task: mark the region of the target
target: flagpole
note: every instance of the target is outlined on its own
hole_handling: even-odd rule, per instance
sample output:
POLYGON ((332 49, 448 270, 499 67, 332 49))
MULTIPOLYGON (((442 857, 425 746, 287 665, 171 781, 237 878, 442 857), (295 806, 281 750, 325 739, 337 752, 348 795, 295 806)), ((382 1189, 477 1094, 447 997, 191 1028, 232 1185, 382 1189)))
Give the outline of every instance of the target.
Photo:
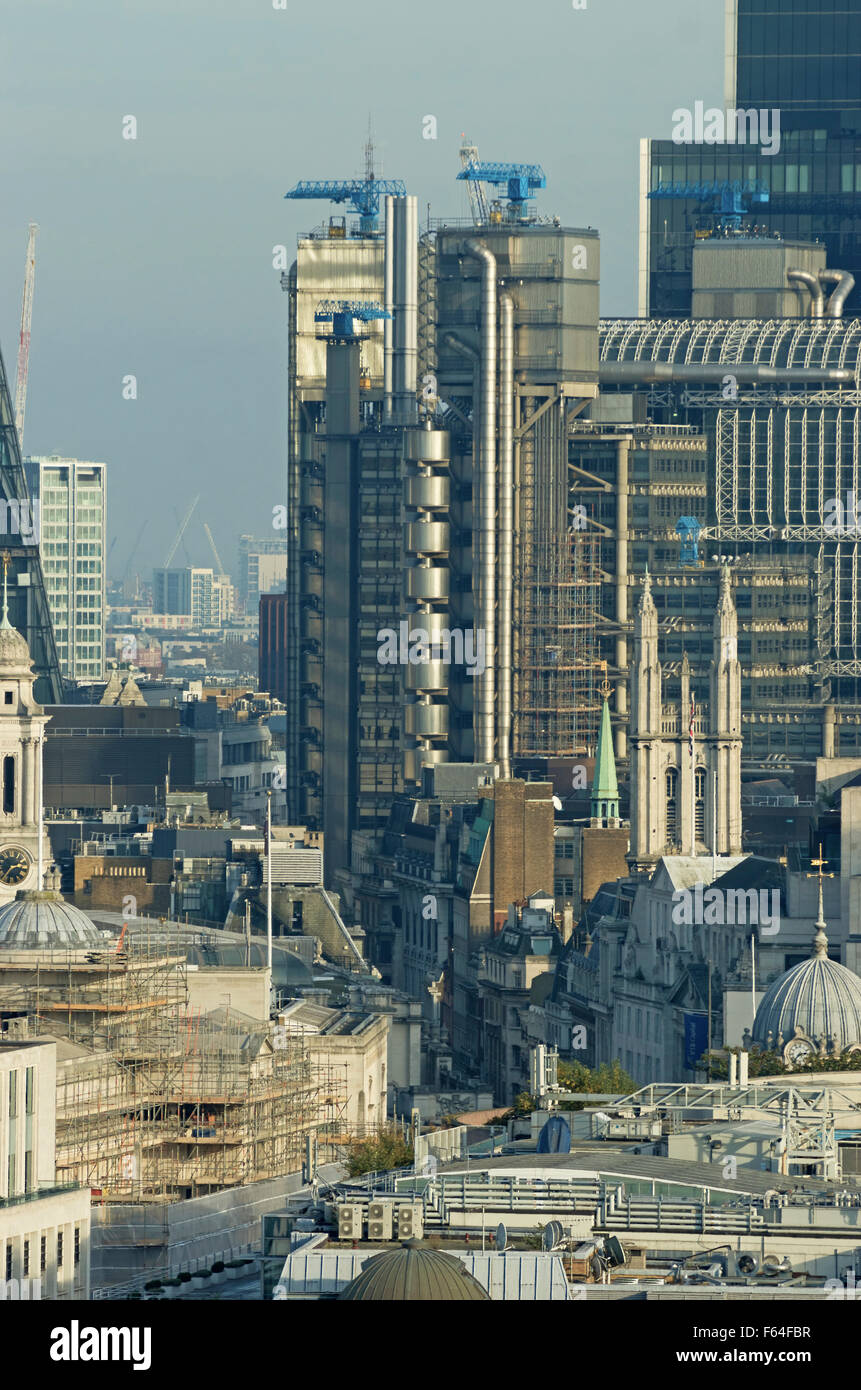
POLYGON ((267 832, 266 839, 267 881, 267 963, 270 974, 270 989, 271 987, 272 957, 273 952, 272 929, 272 865, 271 854, 272 850, 271 835, 271 790, 267 790, 267 817, 266 822, 267 832))

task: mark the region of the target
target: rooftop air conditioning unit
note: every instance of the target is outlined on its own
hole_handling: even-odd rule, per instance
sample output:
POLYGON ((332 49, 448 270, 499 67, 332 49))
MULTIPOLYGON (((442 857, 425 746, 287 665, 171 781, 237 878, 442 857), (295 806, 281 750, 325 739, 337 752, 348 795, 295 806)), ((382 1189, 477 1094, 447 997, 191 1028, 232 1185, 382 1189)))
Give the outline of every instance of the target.
POLYGON ((338 1206, 338 1240, 358 1240, 362 1238, 363 1220, 363 1214, 362 1205, 357 1203, 345 1203, 338 1206))
POLYGON ((368 1206, 368 1218, 367 1235, 369 1241, 391 1241, 393 1237, 393 1203, 389 1201, 371 1201, 368 1206))
POLYGON ((420 1240, 423 1235, 423 1208, 421 1203, 405 1203, 398 1206, 397 1211, 397 1234, 399 1240, 420 1240))

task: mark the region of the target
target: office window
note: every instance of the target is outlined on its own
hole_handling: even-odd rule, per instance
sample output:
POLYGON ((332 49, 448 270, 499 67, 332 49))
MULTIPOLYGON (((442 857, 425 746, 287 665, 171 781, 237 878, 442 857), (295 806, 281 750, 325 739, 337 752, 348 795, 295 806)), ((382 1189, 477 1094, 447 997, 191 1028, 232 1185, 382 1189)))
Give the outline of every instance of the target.
POLYGON ((40 1270, 43 1274, 46 1270, 47 1264, 47 1237, 43 1235, 40 1240, 40 1270))
POLYGON ((7 1241, 5 1253, 5 1278, 8 1282, 12 1277, 13 1261, 13 1247, 11 1243, 7 1241))
POLYGON ((25 1278, 30 1274, 30 1241, 26 1239, 23 1241, 22 1258, 22 1273, 25 1278))
POLYGON ((80 1264, 80 1229, 77 1225, 74 1229, 74 1265, 77 1266, 80 1264))
POLYGON ((58 1269, 63 1268, 64 1248, 64 1236, 62 1231, 57 1232, 57 1265, 58 1269))

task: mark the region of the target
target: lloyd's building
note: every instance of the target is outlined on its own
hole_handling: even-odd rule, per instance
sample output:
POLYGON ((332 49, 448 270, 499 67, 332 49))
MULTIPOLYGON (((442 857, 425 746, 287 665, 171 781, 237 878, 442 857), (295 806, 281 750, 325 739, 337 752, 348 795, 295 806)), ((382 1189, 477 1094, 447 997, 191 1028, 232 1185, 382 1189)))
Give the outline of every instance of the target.
MULTIPOLYGON (((861 533, 854 500, 861 497, 861 320, 861 83, 861 8, 828 0, 816 10, 778 0, 728 0, 726 8, 727 66, 725 127, 739 138, 715 144, 715 113, 668 138, 641 143, 639 319, 602 321, 599 372, 606 419, 641 420, 702 439, 707 450, 699 553, 706 567, 730 560, 736 578, 745 757, 803 760, 861 752, 861 613, 859 567, 861 533)), ((683 646, 685 625, 701 625, 700 580, 693 571, 657 577, 654 597, 662 625, 676 623, 683 646)))

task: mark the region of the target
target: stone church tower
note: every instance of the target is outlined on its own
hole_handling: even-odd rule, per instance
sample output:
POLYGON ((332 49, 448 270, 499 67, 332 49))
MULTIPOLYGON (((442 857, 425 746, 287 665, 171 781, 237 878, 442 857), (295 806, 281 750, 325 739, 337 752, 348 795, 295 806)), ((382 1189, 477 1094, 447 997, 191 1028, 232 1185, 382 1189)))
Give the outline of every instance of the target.
POLYGON ((680 666, 681 694, 678 708, 662 704, 662 672, 658 657, 658 617, 647 572, 635 620, 630 723, 630 851, 627 860, 633 869, 650 870, 664 854, 694 855, 715 852, 723 856, 741 853, 741 681, 737 650, 737 615, 732 596, 730 570, 723 566, 714 624, 708 705, 697 705, 691 698, 691 669, 686 654, 680 666), (716 828, 712 806, 716 805, 716 828))
POLYGON ((40 859, 43 873, 51 863, 50 842, 43 832, 40 852, 40 833, 43 741, 48 718, 33 696, 34 676, 31 656, 26 640, 9 622, 5 565, 4 561, 2 614, 0 618, 0 903, 11 901, 20 890, 42 889, 39 874, 40 859))

